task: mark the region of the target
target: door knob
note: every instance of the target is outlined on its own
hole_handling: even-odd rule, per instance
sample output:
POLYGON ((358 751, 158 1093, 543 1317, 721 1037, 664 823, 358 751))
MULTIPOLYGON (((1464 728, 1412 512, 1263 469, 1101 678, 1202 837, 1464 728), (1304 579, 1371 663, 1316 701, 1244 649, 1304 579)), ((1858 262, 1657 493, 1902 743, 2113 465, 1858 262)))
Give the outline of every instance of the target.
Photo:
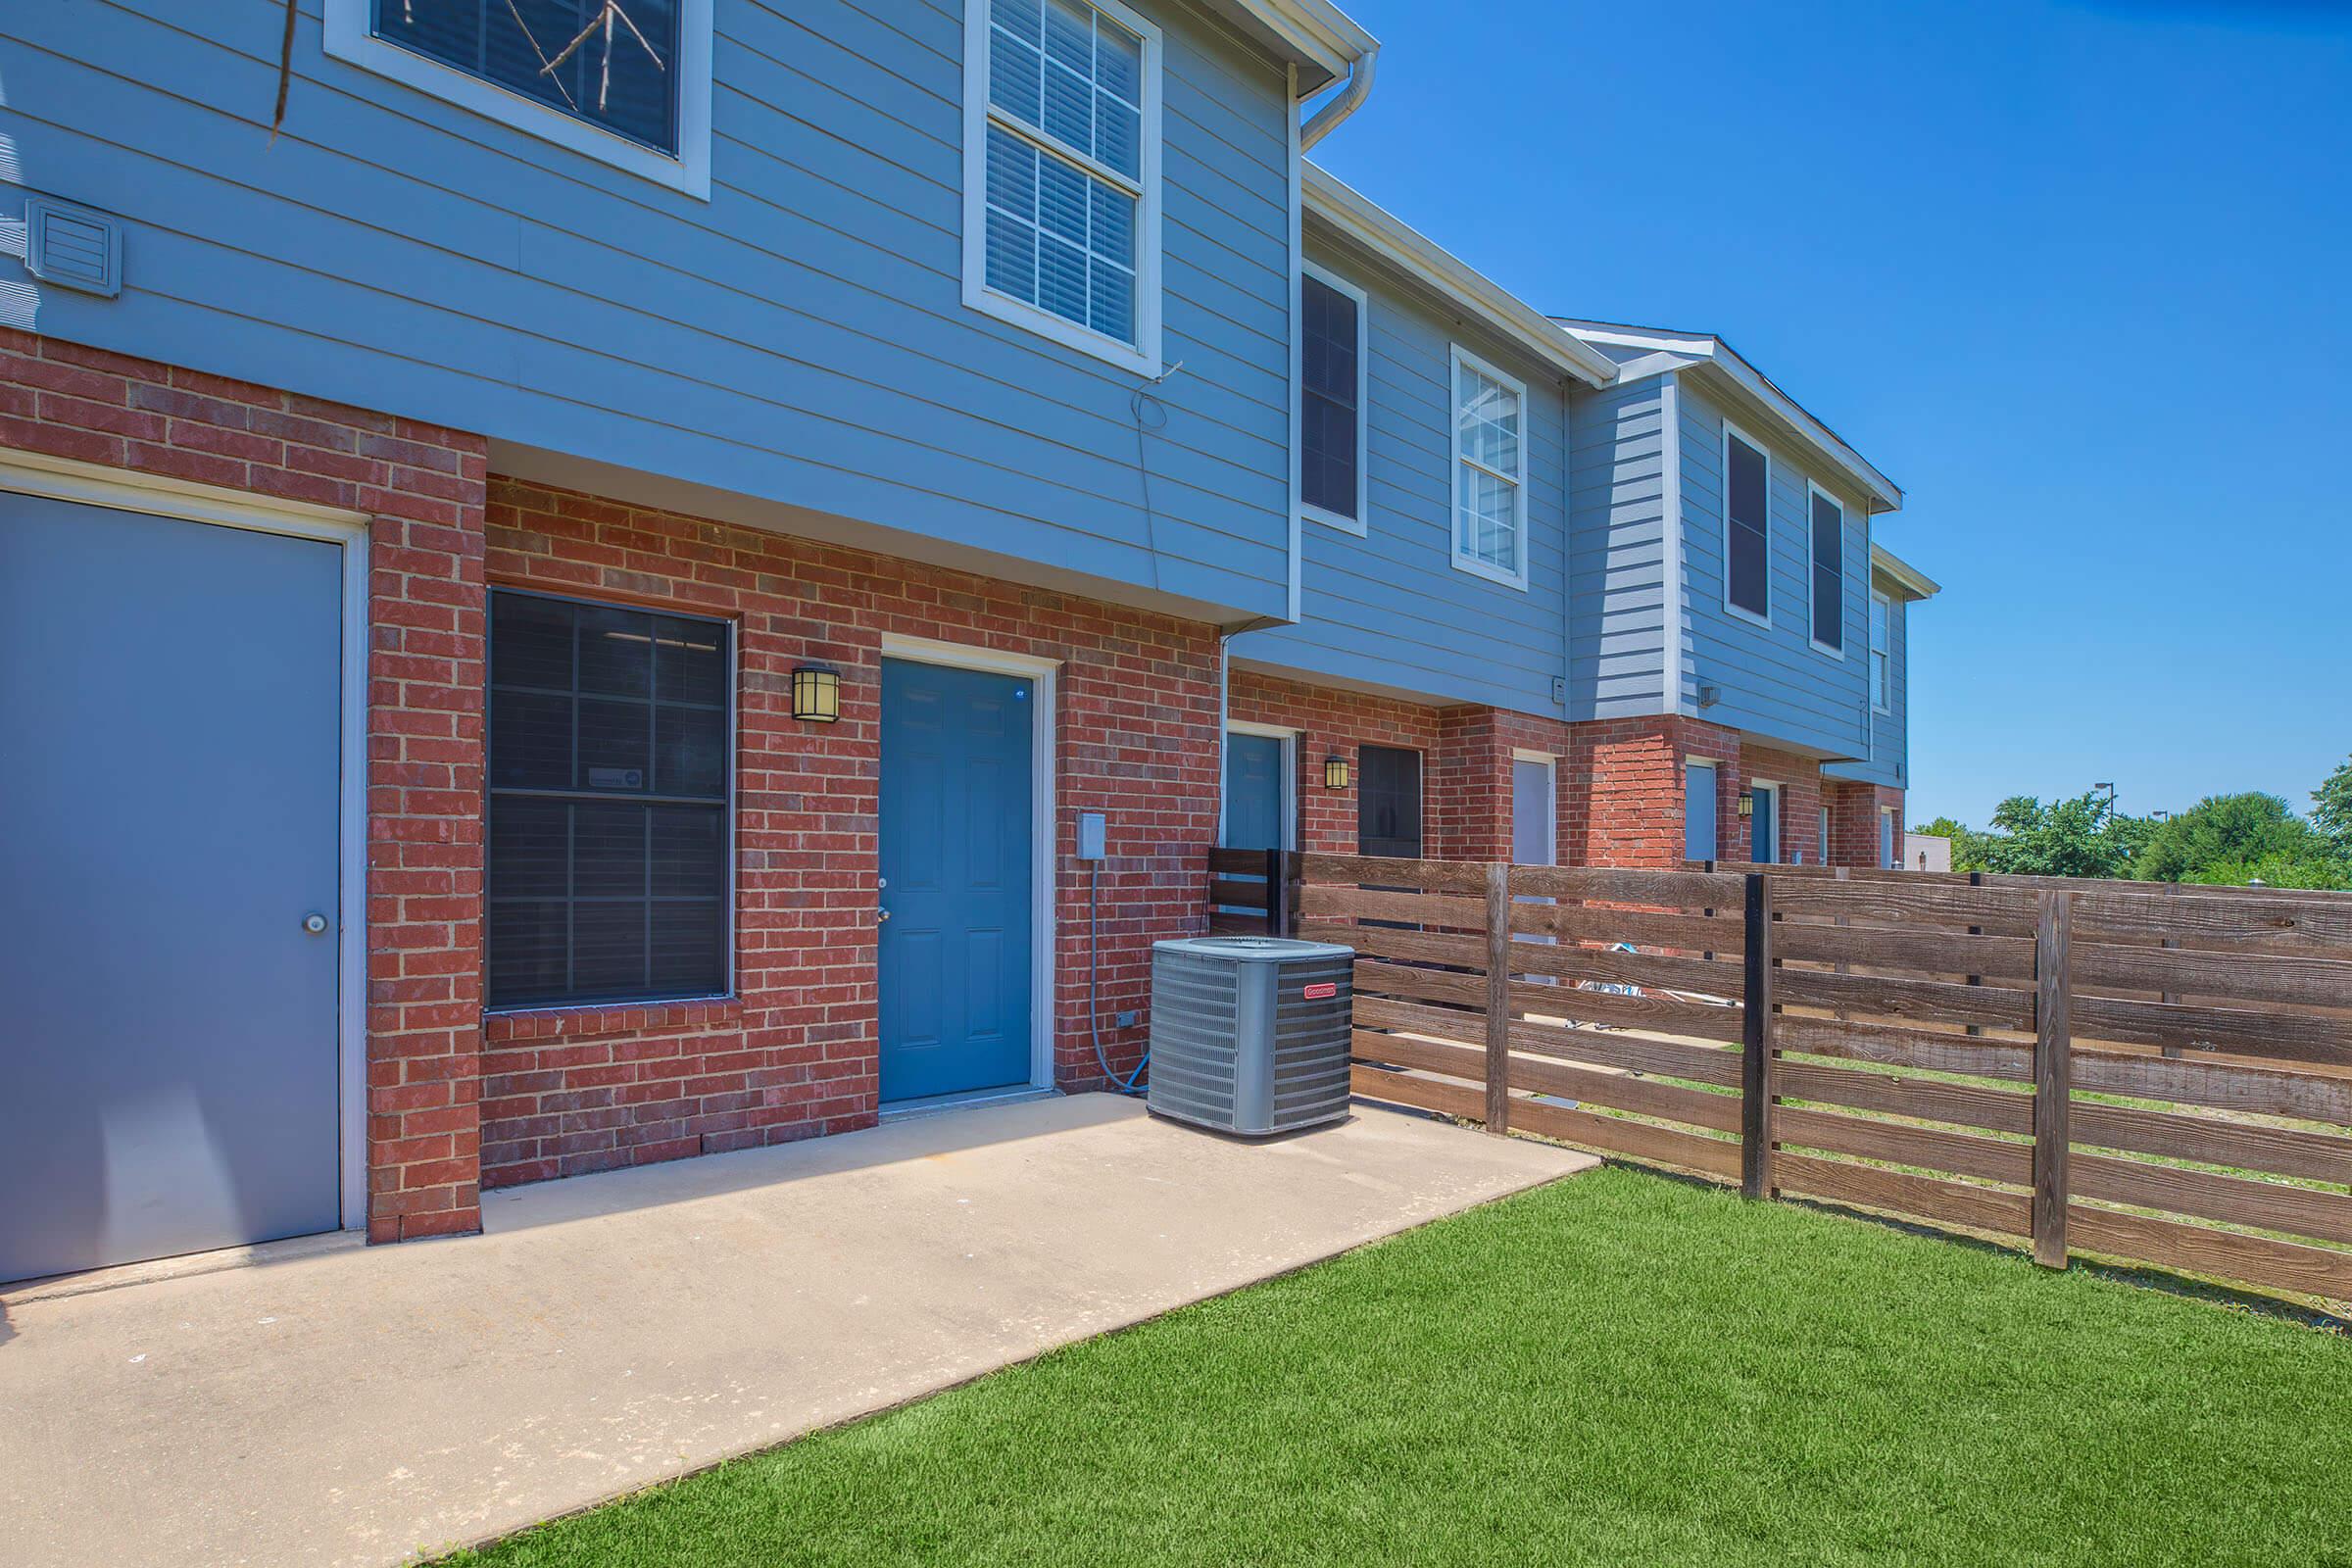
POLYGON ((876 920, 877 924, 887 921, 890 917, 890 911, 885 907, 877 908, 876 920))
POLYGON ((326 917, 322 913, 313 912, 306 915, 302 923, 305 931, 316 936, 326 931, 328 924, 326 917))

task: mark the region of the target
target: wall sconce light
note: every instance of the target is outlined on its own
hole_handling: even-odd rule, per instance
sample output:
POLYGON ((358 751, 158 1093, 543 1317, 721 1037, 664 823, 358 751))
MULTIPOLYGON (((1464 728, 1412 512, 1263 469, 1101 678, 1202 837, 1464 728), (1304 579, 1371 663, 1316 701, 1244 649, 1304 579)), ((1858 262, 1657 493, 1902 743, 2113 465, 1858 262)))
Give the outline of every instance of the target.
POLYGON ((1746 818, 1752 816, 1754 806, 1754 796, 1752 791, 1742 791, 1737 798, 1737 812, 1740 817, 1746 818))
POLYGON ((840 674, 831 666, 811 663, 797 666, 792 673, 792 715, 797 720, 823 723, 835 723, 840 715, 840 674))
POLYGON ((1324 762, 1324 784, 1327 789, 1342 790, 1348 788, 1350 772, 1349 763, 1344 757, 1334 754, 1324 762))

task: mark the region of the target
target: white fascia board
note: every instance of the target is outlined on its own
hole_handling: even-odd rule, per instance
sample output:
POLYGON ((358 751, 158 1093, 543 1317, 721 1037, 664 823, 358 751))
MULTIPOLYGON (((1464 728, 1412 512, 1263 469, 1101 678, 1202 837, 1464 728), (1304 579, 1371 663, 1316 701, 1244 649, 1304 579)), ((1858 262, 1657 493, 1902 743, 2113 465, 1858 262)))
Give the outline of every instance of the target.
POLYGON ((1874 541, 1871 547, 1871 562, 1874 577, 1883 577, 1913 600, 1925 600, 1934 597, 1940 592, 1940 585, 1874 541))
POLYGON ((1563 372, 1595 387, 1615 381, 1619 369, 1609 358, 1590 346, 1312 162, 1304 169, 1304 207, 1314 217, 1394 268, 1477 316, 1493 329, 1563 372))
POLYGON ((1620 379, 1627 380, 1696 363, 1760 405, 1862 490, 1872 514, 1900 511, 1905 497, 1901 488, 1718 337, 1710 334, 1629 327, 1554 317, 1555 323, 1584 342, 1648 350, 1648 354, 1620 368, 1620 379))
POLYGON ((1290 62, 1301 66, 1300 90, 1309 94, 1348 74, 1355 60, 1378 50, 1378 40, 1329 0, 1210 0, 1207 10, 1223 12, 1290 62), (1321 73, 1322 80, 1313 80, 1314 73, 1321 73))

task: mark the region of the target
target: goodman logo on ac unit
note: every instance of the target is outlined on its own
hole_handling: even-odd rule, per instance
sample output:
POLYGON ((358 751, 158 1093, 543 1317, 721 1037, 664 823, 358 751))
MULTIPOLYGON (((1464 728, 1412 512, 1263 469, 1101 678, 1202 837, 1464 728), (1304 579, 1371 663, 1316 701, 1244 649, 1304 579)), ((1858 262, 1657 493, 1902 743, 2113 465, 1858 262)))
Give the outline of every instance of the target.
POLYGON ((1323 982, 1305 985, 1301 993, 1302 1000, 1324 1000, 1336 997, 1337 987, 1335 982, 1323 982))

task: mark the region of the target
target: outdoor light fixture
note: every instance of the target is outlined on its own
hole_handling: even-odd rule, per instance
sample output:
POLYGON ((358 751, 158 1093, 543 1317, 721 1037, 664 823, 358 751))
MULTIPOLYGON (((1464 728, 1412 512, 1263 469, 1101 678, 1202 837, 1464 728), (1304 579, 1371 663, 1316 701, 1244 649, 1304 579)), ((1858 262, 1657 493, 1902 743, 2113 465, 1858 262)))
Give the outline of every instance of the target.
POLYGON ((1347 760, 1336 754, 1327 759, 1324 765, 1324 783, 1328 789, 1343 790, 1348 787, 1350 770, 1347 760))
POLYGON ((797 720, 823 723, 835 723, 840 715, 840 676, 837 670, 827 665, 811 663, 796 666, 792 676, 792 715, 797 720))
POLYGON ((1743 818, 1752 816, 1754 806, 1754 796, 1752 791, 1743 791, 1737 798, 1737 814, 1743 818))

